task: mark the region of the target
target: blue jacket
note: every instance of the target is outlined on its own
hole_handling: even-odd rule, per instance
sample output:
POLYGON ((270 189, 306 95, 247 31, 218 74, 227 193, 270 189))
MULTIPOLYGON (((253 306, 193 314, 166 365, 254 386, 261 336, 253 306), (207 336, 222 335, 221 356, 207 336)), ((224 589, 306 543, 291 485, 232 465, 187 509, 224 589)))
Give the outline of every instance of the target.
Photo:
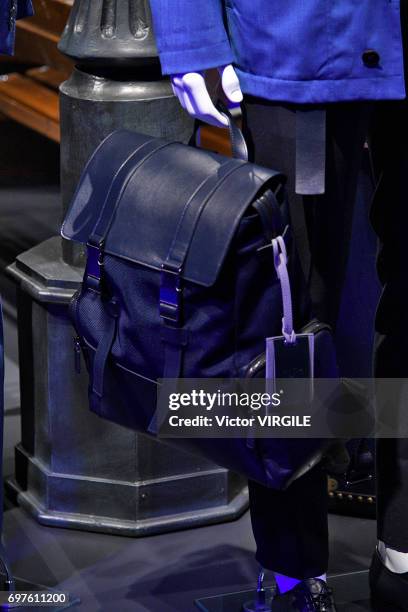
POLYGON ((234 63, 244 92, 271 100, 301 103, 318 103, 372 99, 397 99, 405 97, 402 42, 400 18, 400 0, 150 0, 158 49, 164 74, 174 74, 234 63))
POLYGON ((5 54, 10 55, 14 52, 15 30, 16 20, 25 17, 33 15, 33 8, 31 0, 0 0, 0 54, 5 54))

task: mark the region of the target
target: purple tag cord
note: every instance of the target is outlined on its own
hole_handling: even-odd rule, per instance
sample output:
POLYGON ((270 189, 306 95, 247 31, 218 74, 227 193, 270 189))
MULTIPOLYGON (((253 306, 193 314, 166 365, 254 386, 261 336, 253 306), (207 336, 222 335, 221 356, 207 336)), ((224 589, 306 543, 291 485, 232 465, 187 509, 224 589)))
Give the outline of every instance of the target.
POLYGON ((293 328, 293 314, 291 290, 289 276, 287 266, 287 254, 285 242, 282 236, 279 236, 272 240, 274 263, 275 268, 280 284, 281 288, 283 312, 282 327, 282 333, 287 343, 294 344, 296 341, 296 335, 293 328))

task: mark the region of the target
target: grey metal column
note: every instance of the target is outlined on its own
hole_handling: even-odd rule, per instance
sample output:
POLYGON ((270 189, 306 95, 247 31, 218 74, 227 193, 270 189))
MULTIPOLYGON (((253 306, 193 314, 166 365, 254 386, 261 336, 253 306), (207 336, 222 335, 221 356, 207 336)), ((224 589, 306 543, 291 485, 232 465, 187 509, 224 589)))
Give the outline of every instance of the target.
MULTIPOLYGON (((247 508, 247 491, 244 479, 201 459, 191 456, 99 419, 87 410, 87 378, 85 372, 78 376, 73 367, 73 332, 67 315, 67 306, 82 277, 83 252, 55 237, 19 256, 9 270, 18 283, 22 408, 22 441, 16 449, 16 474, 9 484, 17 494, 18 501, 44 524, 134 535, 157 532, 235 518, 247 508)), ((192 132, 191 120, 181 111, 167 79, 161 77, 152 33, 148 2, 141 0, 76 0, 60 45, 62 51, 76 60, 77 66, 71 78, 61 86, 61 170, 63 211, 67 208, 83 167, 90 154, 106 135, 116 128, 125 127, 157 136, 187 140, 192 132)))

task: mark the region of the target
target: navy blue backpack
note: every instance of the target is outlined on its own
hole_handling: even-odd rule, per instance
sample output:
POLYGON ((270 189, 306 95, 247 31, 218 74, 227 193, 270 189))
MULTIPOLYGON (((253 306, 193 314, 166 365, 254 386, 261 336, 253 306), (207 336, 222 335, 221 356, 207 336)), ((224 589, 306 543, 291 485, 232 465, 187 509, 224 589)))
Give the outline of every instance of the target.
MULTIPOLYGON (((282 334, 282 302, 281 285, 273 263, 270 244, 284 234, 286 225, 280 206, 284 198, 284 177, 276 171, 181 144, 122 130, 112 134, 99 146, 86 166, 62 229, 63 237, 87 245, 87 263, 82 286, 72 301, 71 312, 77 336, 76 350, 83 353, 90 377, 89 392, 90 409, 100 416, 140 432, 154 435, 153 423, 156 409, 157 378, 241 378, 264 375, 265 338, 282 334)), ((282 440, 258 440, 251 446, 246 439, 178 439, 170 442, 203 455, 221 465, 242 473, 267 486, 281 488, 321 459, 326 443, 315 440, 288 440, 284 449, 282 440)), ((332 377, 336 370, 331 334, 326 326, 313 324, 311 331, 316 336, 315 371, 317 376, 332 377)), ((234 148, 245 158, 245 145, 234 130, 234 148)))

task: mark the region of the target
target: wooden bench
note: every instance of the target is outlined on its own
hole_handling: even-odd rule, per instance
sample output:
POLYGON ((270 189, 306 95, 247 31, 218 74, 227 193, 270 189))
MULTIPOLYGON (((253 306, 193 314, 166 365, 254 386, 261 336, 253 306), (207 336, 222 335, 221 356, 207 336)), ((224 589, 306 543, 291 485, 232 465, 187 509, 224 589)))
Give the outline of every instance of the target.
POLYGON ((17 32, 15 60, 21 64, 35 66, 23 72, 12 72, 2 73, 1 66, 10 60, 3 60, 0 66, 0 114, 16 121, 32 129, 57 142, 60 140, 59 119, 59 103, 58 90, 60 83, 67 79, 73 69, 73 62, 58 51, 57 46, 74 0, 34 0, 35 16, 17 22, 17 32))

